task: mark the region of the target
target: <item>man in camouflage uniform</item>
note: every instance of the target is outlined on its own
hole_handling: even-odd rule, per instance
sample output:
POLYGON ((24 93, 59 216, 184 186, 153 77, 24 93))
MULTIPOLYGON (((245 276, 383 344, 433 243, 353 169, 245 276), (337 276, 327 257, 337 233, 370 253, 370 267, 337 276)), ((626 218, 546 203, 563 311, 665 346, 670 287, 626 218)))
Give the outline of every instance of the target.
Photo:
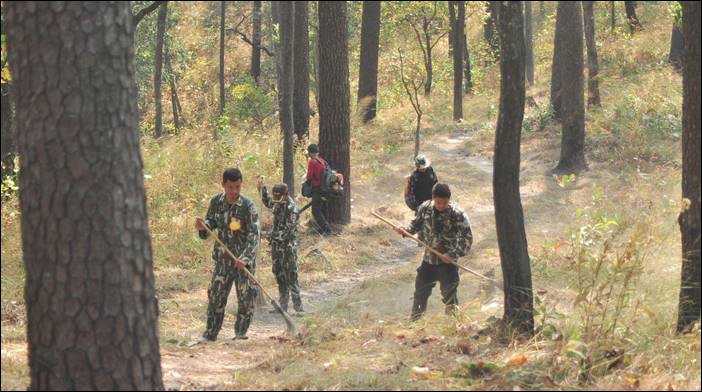
MULTIPOLYGON (((253 202, 240 193, 243 178, 239 169, 230 168, 224 171, 222 183, 224 191, 211 199, 204 224, 211 230, 218 229, 218 237, 240 261, 235 262, 219 244, 215 242, 212 256, 215 265, 211 282, 208 288, 207 326, 201 340, 215 341, 222 325, 226 304, 233 283, 235 284, 238 302, 238 308, 235 326, 235 339, 247 339, 246 334, 253 316, 254 305, 257 289, 254 284, 243 270, 245 268, 255 275, 256 259, 260 233, 258 212, 253 202)), ((208 233, 203 226, 203 222, 198 220, 196 224, 200 238, 207 239, 208 233)))
MULTIPOLYGON (((271 246, 271 254, 273 262, 272 271, 277 281, 279 292, 279 305, 287 312, 290 293, 291 294, 294 308, 299 315, 304 313, 300 296, 297 268, 297 235, 298 213, 294 199, 289 196, 287 185, 283 183, 275 185, 272 190, 272 199, 269 195, 266 187, 262 180, 258 180, 258 188, 262 194, 262 201, 265 206, 273 210, 274 219, 272 228, 268 233, 268 240, 271 246)), ((272 313, 278 312, 272 309, 272 313)))
MULTIPOLYGON (((457 289, 459 281, 458 268, 451 262, 456 262, 458 258, 467 254, 472 244, 472 232, 468 217, 455 205, 450 203, 450 190, 447 184, 436 184, 432 190, 432 199, 424 202, 418 207, 416 215, 409 226, 405 230, 412 234, 419 232, 423 233, 423 237, 428 245, 443 255, 440 257, 425 249, 423 261, 417 272, 413 305, 410 319, 414 321, 420 318, 426 310, 428 300, 437 279, 440 283, 440 289, 447 313, 452 312, 458 304, 457 295, 457 289)), ((399 228, 398 233, 403 234, 399 228)))

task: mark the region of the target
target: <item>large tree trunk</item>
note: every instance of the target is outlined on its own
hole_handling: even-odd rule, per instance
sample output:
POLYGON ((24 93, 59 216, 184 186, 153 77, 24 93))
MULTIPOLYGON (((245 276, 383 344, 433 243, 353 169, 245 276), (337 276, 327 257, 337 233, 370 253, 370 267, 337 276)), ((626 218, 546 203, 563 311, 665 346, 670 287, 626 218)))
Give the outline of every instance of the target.
POLYGON ((504 322, 521 332, 529 335, 533 335, 533 300, 531 274, 524 220, 519 191, 520 157, 520 136, 524 113, 525 93, 525 50, 522 13, 522 2, 518 1, 501 2, 499 28, 501 48, 500 58, 501 80, 499 112, 495 141, 493 188, 496 225, 504 286, 504 322))
POLYGON ((329 204, 329 213, 328 217, 330 222, 344 224, 350 222, 350 99, 346 3, 330 1, 318 3, 319 27, 318 61, 319 69, 319 145, 321 154, 333 168, 344 175, 344 194, 337 199, 333 199, 329 204))
POLYGON ((294 56, 294 90, 293 103, 294 131, 299 141, 305 139, 309 132, 310 105, 309 104, 309 54, 308 1, 295 1, 294 56))
POLYGON ((700 179, 701 145, 701 119, 700 92, 701 78, 700 60, 701 54, 700 39, 700 2, 682 2, 684 19, 683 25, 684 43, 683 98, 683 138, 682 142, 683 154, 682 195, 688 205, 680 212, 679 219, 682 241, 682 265, 677 328, 678 332, 686 331, 700 318, 701 300, 701 255, 700 240, 701 230, 700 211, 701 183, 700 179))
POLYGON ((682 71, 683 67, 682 63, 683 59, 683 35, 681 29, 674 23, 672 30, 670 51, 669 54, 669 62, 678 72, 682 71))
POLYGON ((261 1, 253 1, 252 22, 252 39, 253 43, 252 48, 251 63, 250 74, 258 85, 261 71, 261 23, 262 19, 261 8, 261 1))
MULTIPOLYGON (((463 83, 462 79, 463 73, 463 50, 454 50, 453 62, 454 70, 454 77, 453 112, 453 121, 460 121, 463 117, 463 110, 462 106, 463 100, 463 83)), ((454 38, 454 44, 457 49, 463 47, 464 30, 465 8, 464 0, 456 2, 458 9, 454 26, 454 31, 452 31, 454 38)))
POLYGON ((1 108, 2 112, 1 117, 1 143, 0 141, 2 168, 2 179, 6 176, 11 175, 14 171, 14 158, 16 154, 16 140, 13 123, 12 86, 10 83, 2 83, 1 100, 1 108))
POLYGON ((580 2, 559 1, 559 14, 562 10, 563 21, 567 27, 563 31, 561 49, 563 58, 560 70, 560 77, 563 88, 561 93, 562 103, 562 137, 560 161, 554 172, 560 174, 577 173, 587 168, 584 152, 585 134, 584 128, 583 65, 583 26, 580 2))
POLYGON ((532 21, 532 6, 531 1, 524 1, 525 7, 524 13, 525 15, 525 49, 526 65, 525 63, 526 71, 526 78, 530 86, 534 84, 534 59, 533 44, 532 21))
MULTIPOLYGON (((226 1, 221 1, 220 24, 220 53, 219 76, 220 97, 219 108, 219 114, 221 117, 224 113, 225 101, 225 79, 224 75, 225 41, 225 28, 226 6, 226 1)), ((216 127, 214 137, 216 138, 216 127)))
POLYGON ((643 28, 636 14, 636 6, 635 1, 624 1, 627 18, 631 33, 633 33, 637 30, 643 28))
POLYGON ((583 12, 585 35, 587 48, 588 64, 588 107, 593 106, 601 106, 599 88, 598 71, 599 71, 597 50, 596 45, 595 34, 594 1, 583 1, 583 12))
POLYGON ((159 7, 157 23, 157 34, 155 54, 154 91, 155 117, 155 122, 154 137, 160 137, 163 131, 162 122, 162 80, 163 58, 163 50, 165 35, 165 31, 167 19, 167 2, 163 2, 159 7))
POLYGON ((68 4, 44 2, 5 2, 9 57, 13 80, 16 85, 17 120, 20 161, 20 201, 23 255, 26 273, 25 293, 29 366, 32 390, 163 390, 158 337, 158 313, 139 139, 134 62, 134 23, 128 2, 75 2, 68 4))
POLYGON ((359 113, 364 124, 376 117, 377 91, 377 81, 379 46, 380 20, 381 1, 364 1, 363 6, 362 27, 359 72, 358 95, 357 101, 359 113))
POLYGON ((550 93, 550 102, 553 112, 554 118, 560 121, 561 117, 561 95, 562 91, 561 70, 561 65, 563 60, 562 47, 563 36, 567 33, 565 31, 568 27, 564 18, 562 9, 564 1, 559 1, 557 6, 556 17, 556 25, 554 35, 554 47, 552 65, 550 93))
POLYGON ((293 96, 294 82, 293 69, 294 65, 295 17, 295 1, 281 1, 279 5, 280 39, 280 49, 277 53, 279 57, 281 74, 279 78, 280 83, 279 88, 279 112, 281 129, 283 134, 284 142, 284 177, 283 181, 287 184, 289 193, 295 195, 294 181, 293 142, 294 129, 293 108, 293 96))

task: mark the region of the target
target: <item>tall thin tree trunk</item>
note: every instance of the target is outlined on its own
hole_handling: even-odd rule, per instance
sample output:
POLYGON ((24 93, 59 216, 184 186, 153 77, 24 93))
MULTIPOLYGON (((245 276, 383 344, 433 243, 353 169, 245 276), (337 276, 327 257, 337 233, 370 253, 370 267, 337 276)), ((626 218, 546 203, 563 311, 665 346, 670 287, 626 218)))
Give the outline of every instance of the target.
POLYGON ((381 1, 364 1, 363 6, 361 44, 360 52, 359 71, 358 93, 357 100, 359 113, 364 124, 376 117, 377 95, 377 81, 379 46, 380 20, 381 1))
POLYGON ((280 39, 280 48, 277 52, 279 57, 281 74, 279 78, 280 82, 279 89, 279 112, 281 129, 283 134, 284 142, 284 181, 287 185, 290 194, 295 194, 294 181, 293 143, 294 127, 293 102, 294 79, 293 72, 294 67, 295 17, 295 1, 281 1, 279 5, 280 39))
POLYGON ((302 140, 307 137, 309 130, 310 107, 309 100, 309 33, 308 22, 309 16, 308 1, 295 1, 295 8, 294 71, 293 70, 294 80, 293 113, 294 121, 294 131, 298 140, 302 140))
POLYGON ((179 101, 177 95, 176 85, 175 80, 175 75, 171 65, 170 56, 168 45, 168 41, 165 44, 165 50, 164 57, 166 69, 167 77, 169 84, 171 95, 171 102, 173 118, 174 126, 176 130, 180 130, 181 124, 180 117, 181 117, 179 105, 179 101))
POLYGON ((499 55, 499 47, 498 38, 495 33, 495 29, 497 25, 499 16, 499 12, 498 1, 488 1, 486 4, 486 9, 488 13, 488 17, 484 20, 484 37, 491 51, 491 53, 496 59, 499 55))
POLYGON ((157 23, 157 34, 155 54, 154 91, 155 117, 155 123, 154 136, 158 138, 162 135, 163 130, 162 121, 162 79, 163 57, 163 50, 165 35, 165 31, 167 19, 167 2, 163 2, 159 7, 157 23))
MULTIPOLYGON (((463 64, 463 50, 454 50, 453 67, 454 65, 454 74, 453 117, 453 121, 460 121, 463 117, 463 110, 462 106, 463 100, 463 84, 462 80, 463 64)), ((464 29, 463 31, 465 15, 465 6, 464 1, 458 1, 456 3, 458 7, 456 18, 455 28, 453 32, 454 38, 454 44, 456 48, 461 48, 463 45, 464 29)))
POLYGON ((23 256, 26 274, 25 291, 30 390, 163 390, 158 334, 158 312, 140 146, 134 66, 134 22, 128 2, 74 2, 70 4, 17 2, 5 3, 9 57, 12 77, 16 87, 18 143, 20 157, 20 201, 23 256), (50 48, 38 55, 37 48, 50 48))
POLYGON ((522 9, 522 2, 518 1, 501 2, 499 28, 501 52, 501 80, 499 112, 495 140, 493 188, 496 225, 504 286, 504 314, 503 321, 524 334, 532 335, 534 326, 533 313, 533 299, 530 262, 519 190, 520 158, 520 136, 524 113, 525 95, 525 51, 522 9))
POLYGON ((321 154, 331 166, 344 176, 344 194, 329 203, 329 221, 333 223, 350 223, 350 199, 351 195, 350 180, 350 104, 348 48, 346 2, 340 2, 330 1, 318 3, 319 35, 318 59, 319 73, 319 145, 321 154))
MULTIPOLYGON (((455 1, 448 1, 449 21, 449 27, 451 32, 455 31, 454 30, 454 25, 456 20, 455 11, 455 1)), ((453 38, 453 33, 449 33, 448 36, 449 49, 448 52, 449 58, 453 58, 453 45, 454 47, 453 38)))
POLYGON ((525 9, 525 46, 526 54, 525 52, 526 60, 526 78, 530 86, 534 84, 534 59, 533 44, 532 21, 532 6, 531 1, 524 1, 525 9))
POLYGON ((467 36, 464 32, 463 40, 465 60, 464 75, 464 94, 472 94, 472 90, 473 86, 472 80, 471 69, 470 54, 467 42, 467 36))
POLYGON ((562 91, 561 70, 561 65, 563 60, 562 47, 563 36, 567 33, 565 31, 568 27, 564 18, 562 9, 564 1, 559 1, 557 5, 556 18, 556 24, 554 36, 554 48, 551 75, 550 102, 553 112, 554 118, 560 121, 561 117, 561 95, 562 91))
POLYGON ((674 23, 672 30, 671 39, 671 44, 668 61, 677 71, 681 72, 683 68, 683 59, 684 55, 683 44, 683 35, 681 29, 674 23))
POLYGON ((587 168, 584 152, 585 137, 584 124, 584 104, 583 89, 584 85, 583 74, 583 26, 580 2, 559 1, 559 9, 566 27, 563 32, 561 48, 563 58, 560 68, 560 78, 563 88, 561 93, 562 105, 561 119, 562 127, 562 139, 560 160, 554 172, 560 174, 566 174, 577 173, 587 168))
POLYGON ((252 22, 252 39, 253 43, 252 47, 251 64, 250 74, 254 79, 257 85, 258 84, 261 71, 261 22, 262 18, 261 9, 261 1, 253 1, 252 22))
POLYGON ((688 331, 700 317, 701 301, 701 249, 700 245, 701 227, 700 213, 701 183, 700 179, 701 147, 701 122, 700 87, 702 82, 700 64, 701 53, 700 36, 700 2, 682 2, 684 19, 683 24, 684 43, 683 96, 683 137, 682 141, 683 155, 682 195, 686 203, 678 218, 681 233, 682 247, 682 264, 677 327, 678 332, 688 331))
POLYGON ((433 66, 432 51, 431 36, 429 30, 431 21, 427 21, 426 16, 423 24, 424 44, 426 48, 426 59, 425 65, 427 78, 424 86, 425 88, 424 94, 426 98, 430 96, 433 83, 433 66))
POLYGON ((610 5, 611 23, 611 31, 614 32, 616 25, 616 14, 615 1, 610 1, 610 5))
MULTIPOLYGON (((225 69, 225 28, 226 6, 226 1, 221 1, 220 22, 220 51, 219 78, 219 87, 220 91, 219 108, 219 116, 222 116, 224 113, 225 101, 225 79, 224 75, 225 69)), ((215 126, 213 138, 217 139, 217 130, 215 126)))
POLYGON ((598 59, 595 36, 594 1, 583 1, 583 14, 588 60, 588 107, 593 106, 601 106, 599 88, 599 79, 598 74, 599 70, 598 59))
POLYGON ((624 1, 627 18, 630 29, 630 31, 632 34, 637 30, 643 28, 636 14, 636 5, 634 1, 624 1))
POLYGON ((14 115, 12 93, 12 83, 2 83, 2 89, 1 108, 2 112, 1 119, 2 123, 1 128, 1 139, 0 146, 1 150, 2 174, 3 179, 14 172, 14 159, 17 150, 16 143, 16 134, 14 131, 14 115))

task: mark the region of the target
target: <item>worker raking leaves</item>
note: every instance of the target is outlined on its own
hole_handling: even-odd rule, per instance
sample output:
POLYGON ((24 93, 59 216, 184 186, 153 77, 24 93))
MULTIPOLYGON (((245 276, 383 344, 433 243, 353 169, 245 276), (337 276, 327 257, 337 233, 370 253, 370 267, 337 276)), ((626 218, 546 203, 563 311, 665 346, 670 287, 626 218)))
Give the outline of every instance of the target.
POLYGON ((443 301, 446 306, 446 313, 452 313, 458 305, 457 292, 459 281, 458 267, 455 263, 459 257, 465 256, 471 248, 473 240, 471 226, 468 218, 458 206, 450 202, 451 192, 447 184, 437 183, 432 190, 432 199, 426 201, 419 205, 416 215, 407 228, 396 227, 396 231, 404 236, 422 232, 424 241, 436 251, 425 249, 423 261, 417 271, 413 304, 410 318, 415 321, 422 316, 426 309, 428 300, 436 281, 439 281, 443 301))
MULTIPOLYGON (((298 244, 297 237, 298 213, 294 199, 289 194, 287 184, 280 183, 273 186, 271 197, 263 180, 259 179, 257 187, 261 194, 263 204, 268 208, 272 209, 274 217, 272 229, 268 231, 268 240, 271 246, 272 270, 277 282, 279 291, 279 303, 283 310, 287 311, 289 298, 291 295, 293 306, 299 316, 305 313, 302 305, 298 280, 297 259, 297 252, 298 244)), ((278 312, 274 308, 271 313, 278 312)))
POLYGON ((247 339, 246 334, 253 316, 255 299, 257 292, 255 284, 249 278, 247 272, 255 275, 256 263, 256 255, 260 238, 259 218, 257 210, 252 200, 240 193, 243 179, 240 169, 230 168, 224 171, 222 181, 224 191, 211 199, 205 221, 198 219, 195 226, 199 233, 201 239, 207 239, 211 230, 219 230, 212 254, 214 265, 212 279, 208 288, 207 327, 200 340, 215 341, 222 326, 227 299, 234 283, 236 287, 238 308, 235 326, 235 339, 247 339), (236 258, 231 257, 228 251, 232 252, 236 258))

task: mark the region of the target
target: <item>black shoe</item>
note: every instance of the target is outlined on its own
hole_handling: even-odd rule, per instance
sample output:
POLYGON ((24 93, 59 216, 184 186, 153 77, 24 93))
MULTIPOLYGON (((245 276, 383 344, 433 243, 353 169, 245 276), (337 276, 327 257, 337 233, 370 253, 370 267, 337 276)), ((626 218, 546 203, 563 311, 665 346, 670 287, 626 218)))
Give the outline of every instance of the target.
POLYGON ((203 342, 212 341, 216 341, 216 337, 212 337, 206 333, 199 337, 198 341, 199 343, 203 342))
POLYGON ((245 340, 249 339, 248 336, 244 335, 237 335, 231 340, 245 340))

